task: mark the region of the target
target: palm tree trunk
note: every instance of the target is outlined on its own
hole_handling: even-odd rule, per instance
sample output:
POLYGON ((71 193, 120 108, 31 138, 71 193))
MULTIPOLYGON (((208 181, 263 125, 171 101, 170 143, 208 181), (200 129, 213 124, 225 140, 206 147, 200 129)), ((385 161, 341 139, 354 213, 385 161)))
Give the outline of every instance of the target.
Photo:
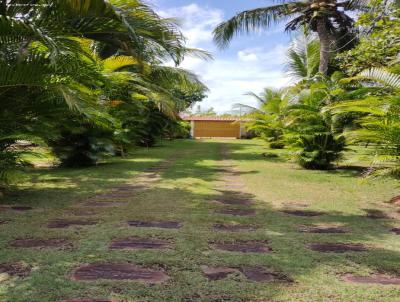
POLYGON ((327 75, 328 67, 329 63, 330 41, 330 39, 329 34, 326 27, 325 21, 323 18, 319 18, 317 22, 317 32, 319 37, 320 43, 320 59, 319 72, 325 75, 327 75))

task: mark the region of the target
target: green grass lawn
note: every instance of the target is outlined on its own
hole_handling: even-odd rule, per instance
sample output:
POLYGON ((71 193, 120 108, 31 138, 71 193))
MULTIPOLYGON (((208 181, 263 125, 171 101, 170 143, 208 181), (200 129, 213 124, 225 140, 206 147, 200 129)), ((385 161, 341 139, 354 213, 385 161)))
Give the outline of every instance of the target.
MULTIPOLYGON (((399 208, 386 202, 399 193, 398 181, 388 179, 364 180, 356 170, 316 171, 301 170, 295 163, 284 161, 282 151, 279 158, 265 158, 260 154, 271 151, 260 141, 210 141, 168 141, 159 147, 139 150, 126 159, 113 159, 92 168, 75 170, 38 168, 28 172, 14 194, 1 201, 3 205, 17 204, 30 206, 35 209, 26 212, 0 211, 0 220, 9 221, 0 225, 0 264, 20 262, 31 267, 33 271, 23 277, 0 274, 0 302, 56 302, 72 298, 114 298, 117 302, 172 301, 230 302, 305 301, 400 301, 400 286, 346 283, 341 279, 344 274, 368 275, 378 273, 400 277, 400 237, 389 230, 400 225, 399 208), (90 217, 100 222, 96 225, 55 229, 46 228, 51 219, 71 218, 71 209, 83 203, 85 199, 105 192, 124 183, 137 183, 145 169, 165 160, 172 160, 168 168, 160 173, 160 178, 150 182, 147 189, 138 191, 126 199, 126 207, 96 207, 96 216, 90 217), (71 277, 73 271, 78 265, 99 262, 130 263, 164 269, 171 278, 163 284, 151 285, 135 282, 102 280, 90 282, 74 281, 71 277), (255 201, 256 217, 235 217, 214 213, 223 206, 210 201, 220 193, 216 190, 225 174, 219 169, 224 164, 221 153, 225 148, 229 151, 226 157, 237 169, 236 174, 245 185, 244 192, 255 201), (263 266, 292 278, 292 283, 258 283, 247 280, 243 274, 236 273, 217 281, 209 281, 201 272, 201 265, 234 267, 263 266), (113 239, 131 236, 153 237, 170 240, 173 248, 166 250, 109 250, 108 245, 113 239), (236 240, 258 240, 267 242, 274 252, 266 254, 229 252, 212 249, 210 242, 232 242, 236 240), (39 238, 68 238, 73 245, 66 248, 31 249, 9 247, 9 242, 18 238, 39 238), (311 251, 307 246, 319 242, 362 243, 369 249, 363 252, 325 253, 311 251), (182 221, 182 229, 136 228, 127 226, 127 220, 167 220, 182 221), (213 231, 213 224, 231 222, 256 225, 258 230, 231 233, 213 231), (313 234, 298 231, 305 226, 338 226, 348 231, 344 234, 313 234), (325 216, 299 217, 286 214, 283 209, 298 209, 324 212, 325 216), (379 210, 388 215, 389 219, 372 219, 365 216, 365 209, 379 210)), ((358 159, 356 154, 350 152, 344 162, 350 165, 365 165, 365 158, 358 159)))

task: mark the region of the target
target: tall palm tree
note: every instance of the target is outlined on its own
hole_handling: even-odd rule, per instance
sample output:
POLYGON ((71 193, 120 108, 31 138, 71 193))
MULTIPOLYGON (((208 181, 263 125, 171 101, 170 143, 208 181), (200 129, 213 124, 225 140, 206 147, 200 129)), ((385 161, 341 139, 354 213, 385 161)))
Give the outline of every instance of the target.
POLYGON ((286 25, 286 31, 293 31, 304 25, 317 34, 320 41, 320 58, 319 71, 323 74, 327 74, 330 52, 332 52, 335 41, 342 41, 352 36, 354 21, 346 12, 349 11, 358 11, 364 7, 363 0, 283 0, 281 4, 258 8, 242 12, 238 14, 229 20, 222 23, 214 30, 214 40, 221 48, 226 47, 231 40, 235 35, 246 34, 264 28, 268 28, 274 23, 291 19, 286 25))

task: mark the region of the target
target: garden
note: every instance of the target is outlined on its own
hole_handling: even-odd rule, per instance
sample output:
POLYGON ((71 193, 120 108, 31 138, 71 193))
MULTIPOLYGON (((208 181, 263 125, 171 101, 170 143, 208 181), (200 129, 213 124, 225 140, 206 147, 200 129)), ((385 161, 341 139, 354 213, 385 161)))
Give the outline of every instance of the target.
POLYGON ((248 92, 258 105, 237 104, 241 115, 224 115, 244 122, 248 134, 242 140, 212 139, 190 140, 190 124, 182 119, 183 115, 217 115, 211 110, 193 114, 193 107, 207 97, 209 89, 200 75, 181 66, 185 59, 193 57, 206 61, 213 61, 213 55, 206 50, 190 47, 176 19, 161 16, 149 3, 136 0, 2 0, 0 7, 0 302, 81 302, 194 301, 204 302, 327 301, 398 301, 400 296, 400 186, 400 7, 396 1, 341 1, 337 0, 287 1, 242 12, 218 25, 213 32, 214 42, 222 50, 240 36, 267 31, 279 21, 296 36, 287 50, 285 71, 292 80, 289 85, 279 88, 266 87, 263 92, 248 92))

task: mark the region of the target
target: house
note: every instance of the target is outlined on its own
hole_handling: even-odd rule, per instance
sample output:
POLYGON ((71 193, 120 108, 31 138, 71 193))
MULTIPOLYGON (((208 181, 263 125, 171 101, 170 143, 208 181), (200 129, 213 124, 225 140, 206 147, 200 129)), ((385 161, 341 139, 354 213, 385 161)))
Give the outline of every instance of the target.
POLYGON ((182 119, 191 122, 191 138, 234 138, 239 139, 243 137, 246 133, 244 126, 245 120, 238 117, 229 117, 207 116, 192 116, 188 117, 185 117, 182 119))

